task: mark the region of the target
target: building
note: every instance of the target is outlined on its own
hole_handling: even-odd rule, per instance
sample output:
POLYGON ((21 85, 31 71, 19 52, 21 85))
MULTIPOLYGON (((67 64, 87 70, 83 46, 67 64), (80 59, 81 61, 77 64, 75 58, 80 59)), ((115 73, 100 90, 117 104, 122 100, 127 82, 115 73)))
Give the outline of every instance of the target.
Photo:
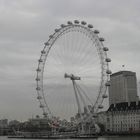
POLYGON ((138 102, 125 102, 114 104, 111 105, 106 113, 106 131, 110 132, 119 133, 140 133, 140 101, 138 102))
POLYGON ((49 123, 50 123, 48 119, 49 118, 43 118, 38 117, 34 118, 28 119, 30 120, 26 123, 30 126, 31 125, 34 127, 42 129, 50 130, 50 128, 49 123))
POLYGON ((20 122, 16 120, 12 120, 10 121, 9 122, 9 126, 17 126, 21 123, 20 122))
POLYGON ((98 122, 99 122, 105 126, 105 130, 108 132, 116 134, 119 133, 123 134, 126 133, 140 133, 140 103, 139 99, 137 95, 137 83, 136 74, 135 72, 127 71, 119 71, 119 72, 112 74, 110 78, 109 97, 109 108, 106 112, 102 112, 98 113, 98 122))
POLYGON ((105 127, 106 125, 106 111, 102 111, 98 113, 96 119, 95 117, 95 122, 98 123, 100 123, 104 125, 105 127))
POLYGON ((110 80, 109 95, 109 105, 123 102, 129 102, 138 101, 139 99, 138 100, 137 89, 137 85, 136 74, 135 72, 127 71, 120 71, 116 73, 115 73, 110 76, 110 80))
POLYGON ((4 128, 8 127, 8 119, 4 119, 0 120, 0 128, 4 128))
POLYGON ((8 132, 8 119, 4 119, 0 120, 0 135, 6 135, 8 132))

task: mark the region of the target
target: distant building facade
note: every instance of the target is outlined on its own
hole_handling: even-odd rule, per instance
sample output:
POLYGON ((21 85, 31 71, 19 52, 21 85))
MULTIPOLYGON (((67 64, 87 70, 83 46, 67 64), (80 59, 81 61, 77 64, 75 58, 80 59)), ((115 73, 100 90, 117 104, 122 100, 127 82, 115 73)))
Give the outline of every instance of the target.
POLYGON ((35 118, 29 119, 28 123, 32 125, 33 126, 44 129, 48 130, 47 129, 51 130, 50 129, 49 122, 47 118, 41 118, 37 117, 35 118))
POLYGON ((8 126, 8 119, 4 119, 0 120, 0 128, 7 128, 8 126))
POLYGON ((135 72, 127 71, 119 71, 119 72, 112 74, 110 78, 109 96, 109 105, 123 102, 129 102, 138 101, 139 99, 137 93, 137 83, 136 74, 135 72))
POLYGON ((109 108, 106 112, 102 112, 98 113, 98 119, 97 121, 105 126, 105 130, 108 132, 115 133, 140 133, 140 103, 139 98, 137 94, 137 81, 136 74, 135 72, 127 71, 119 71, 119 72, 112 74, 110 78, 109 97, 109 108))
POLYGON ((96 123, 100 123, 104 125, 104 126, 108 125, 105 123, 107 123, 106 118, 106 111, 102 111, 101 113, 100 111, 97 115, 96 120, 95 118, 96 123))
POLYGON ((135 133, 140 133, 140 101, 138 102, 125 102, 114 104, 111 105, 106 113, 106 131, 110 132, 119 133, 123 133, 127 132, 126 133, 130 132, 135 133))
POLYGON ((0 135, 6 135, 8 132, 8 119, 4 119, 0 120, 0 135))

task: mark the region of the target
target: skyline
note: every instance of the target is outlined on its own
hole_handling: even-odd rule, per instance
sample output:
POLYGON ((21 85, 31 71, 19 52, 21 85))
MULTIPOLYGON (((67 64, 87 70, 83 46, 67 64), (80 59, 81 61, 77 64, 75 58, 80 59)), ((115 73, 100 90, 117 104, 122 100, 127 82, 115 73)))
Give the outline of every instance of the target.
POLYGON ((94 28, 100 30, 100 36, 105 38, 104 45, 110 48, 109 57, 113 60, 110 64, 110 68, 113 73, 122 70, 128 70, 136 72, 137 76, 137 80, 140 81, 140 66, 139 62, 140 44, 139 40, 140 32, 140 28, 139 21, 140 11, 139 7, 140 1, 136 0, 134 1, 108 0, 106 2, 94 0, 73 0, 69 1, 59 0, 59 2, 55 0, 21 0, 20 2, 17 0, 9 1, 11 0, 0 0, 0 43, 1 48, 0 55, 0 65, 1 63, 0 72, 0 114, 1 114, 0 118, 3 118, 25 120, 33 115, 42 114, 42 112, 37 101, 36 97, 37 97, 35 88, 36 84, 35 80, 36 74, 37 62, 40 56, 40 52, 43 48, 44 44, 48 39, 50 34, 54 33, 54 29, 60 26, 60 24, 66 24, 68 20, 72 21, 76 19, 81 21, 83 20, 89 23, 93 24, 94 28), (121 66, 125 65, 125 67, 121 66))

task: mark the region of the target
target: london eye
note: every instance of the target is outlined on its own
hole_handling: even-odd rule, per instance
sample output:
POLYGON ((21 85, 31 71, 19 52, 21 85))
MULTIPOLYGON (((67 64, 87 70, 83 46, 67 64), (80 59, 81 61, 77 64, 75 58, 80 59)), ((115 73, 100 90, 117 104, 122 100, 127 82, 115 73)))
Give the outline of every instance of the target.
POLYGON ((82 123, 87 122, 96 116, 99 110, 103 109, 103 103, 104 99, 108 97, 107 92, 108 86, 110 86, 109 80, 111 72, 109 68, 109 63, 112 60, 106 55, 109 50, 107 46, 106 48, 103 43, 104 39, 105 38, 99 37, 99 31, 95 29, 92 24, 88 24, 84 21, 73 20, 75 22, 68 21, 67 24, 61 24, 59 28, 55 29, 55 31, 49 37, 48 41, 44 43, 44 47, 41 52, 40 59, 39 57, 38 63, 36 79, 37 86, 36 87, 37 93, 37 97, 44 116, 45 117, 51 120, 58 117, 61 119, 69 120, 73 118, 73 119, 77 125, 82 123))

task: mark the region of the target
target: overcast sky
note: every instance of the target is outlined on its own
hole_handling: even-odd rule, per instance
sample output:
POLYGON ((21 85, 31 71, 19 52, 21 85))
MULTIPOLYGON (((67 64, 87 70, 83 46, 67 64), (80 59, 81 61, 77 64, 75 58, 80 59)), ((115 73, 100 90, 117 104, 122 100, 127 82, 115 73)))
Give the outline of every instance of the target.
POLYGON ((42 112, 39 108, 36 98, 35 83, 35 79, 37 63, 41 51, 43 47, 43 43, 48 40, 48 36, 54 32, 54 29, 58 27, 61 23, 65 23, 69 20, 73 20, 77 19, 86 21, 94 25, 94 27, 100 30, 100 36, 103 36, 105 39, 105 46, 109 47, 110 50, 109 55, 112 60, 110 67, 113 73, 120 70, 130 70, 136 72, 138 81, 140 81, 140 35, 140 0, 0 0, 0 119, 4 118, 24 120, 37 114, 41 114, 42 112), (121 65, 125 65, 124 69, 121 65))

